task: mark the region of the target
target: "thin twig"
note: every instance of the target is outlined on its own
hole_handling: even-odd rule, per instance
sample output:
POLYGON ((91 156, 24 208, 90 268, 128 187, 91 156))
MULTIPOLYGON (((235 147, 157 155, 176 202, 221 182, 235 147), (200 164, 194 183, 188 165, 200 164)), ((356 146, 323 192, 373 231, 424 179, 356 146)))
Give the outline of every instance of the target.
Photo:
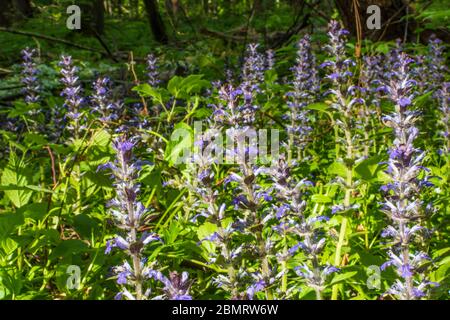
POLYGON ((53 191, 56 188, 57 184, 56 173, 55 166, 55 162, 53 154, 50 147, 48 146, 43 147, 48 151, 51 161, 52 181, 53 179, 53 191))
POLYGON ((92 30, 95 36, 99 42, 108 54, 111 59, 115 62, 119 62, 118 61, 111 51, 109 49, 107 45, 101 37, 99 33, 94 29, 92 27, 92 30))
MULTIPOLYGON (((133 57, 133 53, 134 52, 130 51, 129 56, 129 69, 131 72, 134 78, 134 81, 135 85, 139 85, 139 83, 140 83, 134 68, 135 62, 133 57)), ((148 115, 148 111, 147 104, 144 98, 144 97, 140 96, 144 108, 143 109, 142 113, 146 116, 148 115)))
POLYGON ((110 57, 109 53, 104 51, 82 45, 77 44, 63 39, 53 37, 40 34, 32 32, 12 29, 10 28, 0 27, 0 32, 5 32, 26 36, 38 38, 54 42, 60 43, 80 49, 98 53, 102 54, 102 55, 110 57))
POLYGON ((394 18, 400 14, 403 9, 408 5, 406 4, 405 4, 386 21, 381 27, 384 27, 384 29, 381 35, 379 36, 377 41, 381 41, 381 40, 384 36, 385 35, 388 28, 391 24, 391 22, 394 18))

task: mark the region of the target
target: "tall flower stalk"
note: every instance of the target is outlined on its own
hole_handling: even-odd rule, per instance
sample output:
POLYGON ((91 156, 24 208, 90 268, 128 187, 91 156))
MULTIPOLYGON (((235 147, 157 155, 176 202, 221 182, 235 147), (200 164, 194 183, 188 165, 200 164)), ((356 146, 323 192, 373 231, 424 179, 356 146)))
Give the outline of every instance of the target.
POLYGON ((221 134, 217 129, 211 129, 200 135, 195 143, 195 152, 192 158, 192 162, 188 164, 190 175, 193 181, 185 180, 182 186, 188 188, 194 196, 195 201, 192 205, 197 209, 198 214, 194 216, 193 220, 196 221, 201 217, 205 217, 205 221, 211 223, 216 226, 215 231, 200 242, 209 241, 213 243, 217 248, 215 252, 210 252, 209 262, 218 264, 226 273, 226 276, 221 274, 216 275, 213 280, 216 285, 229 293, 232 300, 243 299, 243 280, 246 276, 245 271, 240 267, 244 244, 236 245, 236 236, 239 232, 235 224, 227 212, 227 206, 223 199, 223 192, 217 186, 217 179, 216 179, 222 146, 217 145, 213 138, 221 134))
POLYGON ((79 79, 77 75, 78 69, 73 63, 71 56, 62 56, 59 65, 62 67, 60 72, 61 74, 61 82, 64 86, 61 94, 65 99, 64 106, 67 108, 66 115, 69 119, 69 125, 67 127, 72 134, 75 140, 79 139, 82 131, 86 128, 82 123, 83 119, 83 115, 81 110, 81 106, 83 102, 83 98, 81 96, 81 87, 78 82, 79 79))
POLYGON ((264 80, 265 60, 263 55, 258 52, 258 44, 249 44, 247 48, 247 54, 244 62, 242 74, 242 82, 239 89, 242 91, 243 103, 240 107, 240 111, 242 115, 242 123, 245 125, 253 125, 256 119, 256 113, 259 108, 256 101, 256 96, 260 89, 260 85, 264 80))
POLYGON ((148 54, 147 57, 146 61, 147 65, 147 81, 149 85, 153 87, 157 87, 160 83, 159 74, 157 66, 157 59, 155 55, 153 54, 148 54))
POLYGON ((34 61, 36 56, 36 50, 26 47, 22 52, 22 61, 23 59, 21 75, 22 73, 22 83, 25 84, 25 88, 22 90, 25 95, 25 102, 28 104, 35 103, 39 101, 39 94, 40 88, 37 77, 38 71, 36 65, 34 61))
POLYGON ((280 238, 277 259, 281 265, 281 272, 282 276, 280 292, 283 299, 289 297, 290 293, 296 286, 288 288, 288 270, 287 263, 290 258, 300 249, 305 253, 305 259, 302 265, 295 267, 295 272, 307 285, 315 291, 317 301, 322 299, 328 276, 332 273, 338 271, 338 269, 328 264, 321 264, 321 255, 326 243, 326 239, 321 224, 324 221, 329 221, 328 217, 322 215, 318 215, 314 212, 310 214, 306 215, 306 202, 304 199, 305 188, 312 186, 311 182, 305 179, 299 181, 292 176, 292 168, 282 156, 269 170, 269 174, 273 182, 273 188, 277 205, 275 205, 277 223, 273 228, 278 234, 280 238), (289 246, 290 238, 297 242, 294 246, 289 246))
MULTIPOLYGON (((329 44, 325 47, 331 57, 331 59, 325 61, 321 66, 329 70, 328 74, 326 78, 330 83, 330 89, 326 92, 333 98, 331 106, 335 111, 335 119, 336 155, 337 159, 345 168, 345 177, 338 176, 336 180, 342 187, 345 192, 344 198, 342 204, 334 206, 333 211, 335 213, 339 211, 344 213, 354 209, 358 206, 352 203, 352 193, 356 186, 356 182, 353 175, 354 167, 358 158, 362 157, 358 151, 362 144, 360 143, 361 137, 357 130, 358 122, 357 122, 359 110, 355 108, 363 102, 362 98, 354 96, 358 89, 352 85, 353 72, 350 70, 356 63, 346 55, 346 36, 349 32, 342 28, 337 21, 332 20, 328 27, 329 44), (340 146, 344 147, 344 153, 341 154, 340 146)), ((336 248, 334 264, 338 267, 341 263, 341 251, 344 244, 348 221, 347 217, 343 214, 339 235, 339 239, 336 248)), ((338 291, 336 284, 333 288, 332 299, 337 299, 338 291)))
POLYGON ((425 209, 420 195, 424 188, 430 185, 425 174, 426 170, 422 165, 425 153, 415 147, 414 142, 419 133, 414 124, 419 119, 418 112, 411 110, 416 82, 410 78, 409 64, 414 61, 402 52, 393 72, 391 80, 386 84, 384 88, 388 96, 395 104, 395 111, 384 118, 385 125, 393 129, 395 136, 393 145, 389 151, 388 169, 387 173, 390 178, 389 183, 381 188, 384 193, 383 211, 392 222, 384 231, 382 236, 391 239, 391 247, 388 253, 390 260, 383 264, 382 270, 389 266, 395 266, 399 277, 387 292, 400 299, 407 300, 418 299, 426 295, 427 288, 432 283, 426 279, 423 266, 430 259, 427 254, 414 248, 414 241, 421 233, 426 235, 428 230, 420 223, 432 209, 428 204, 425 209))
POLYGON ((118 120, 118 114, 120 110, 120 105, 112 100, 111 84, 111 80, 107 77, 99 77, 93 84, 93 94, 91 98, 91 102, 93 105, 93 112, 101 117, 98 118, 102 123, 106 123, 108 126, 113 121, 118 120))
MULTIPOLYGON (((40 98, 39 96, 40 88, 39 82, 37 76, 38 72, 37 67, 35 61, 36 53, 37 53, 35 49, 31 49, 27 47, 22 52, 22 61, 23 59, 21 74, 21 81, 25 86, 22 90, 22 92, 25 96, 25 103, 29 106, 38 102, 40 98)), ((24 118, 24 121, 29 130, 44 131, 38 124, 36 116, 38 114, 38 110, 32 107, 33 108, 27 112, 30 117, 30 122, 24 118)))
POLYGON ((309 135, 312 130, 309 117, 309 113, 305 106, 312 103, 319 89, 319 83, 317 75, 315 56, 312 52, 310 36, 306 35, 299 41, 295 67, 293 67, 294 78, 292 84, 294 90, 288 93, 290 99, 288 106, 290 110, 289 117, 290 122, 288 126, 289 145, 288 146, 288 162, 293 158, 293 152, 297 150, 297 161, 305 157, 305 150, 308 143, 309 135))
POLYGON ((244 147, 245 141, 245 137, 252 137, 252 132, 256 134, 253 129, 247 127, 227 130, 227 133, 237 141, 238 147, 233 150, 227 150, 228 154, 233 153, 239 168, 239 173, 230 173, 229 180, 236 189, 233 201, 235 208, 243 212, 243 216, 240 219, 242 232, 252 237, 254 242, 254 246, 250 246, 251 252, 256 253, 256 257, 259 264, 259 270, 255 275, 255 281, 249 289, 253 293, 264 290, 266 294, 266 299, 273 299, 273 294, 272 289, 268 287, 273 284, 274 280, 275 271, 270 264, 270 257, 273 247, 273 243, 269 235, 263 233, 267 215, 264 208, 272 198, 266 190, 259 183, 260 177, 266 169, 258 167, 255 161, 256 150, 256 146, 252 145, 251 139, 248 147, 244 147))
POLYGON ((115 180, 116 196, 109 204, 111 213, 114 219, 117 228, 122 231, 123 235, 118 235, 107 243, 106 253, 109 253, 113 247, 117 247, 123 250, 128 257, 121 266, 118 266, 112 269, 117 275, 117 284, 122 285, 122 289, 116 296, 117 299, 121 299, 123 295, 129 299, 135 299, 140 300, 149 298, 150 288, 144 288, 145 280, 154 276, 154 272, 146 264, 146 259, 143 254, 144 247, 151 242, 160 239, 155 233, 149 232, 141 232, 140 230, 145 224, 145 219, 149 212, 138 199, 139 191, 139 186, 137 182, 137 177, 139 170, 139 166, 133 157, 132 151, 134 146, 133 142, 122 137, 113 140, 113 146, 116 153, 116 160, 102 167, 110 169, 115 180), (131 288, 131 292, 127 286, 131 288))

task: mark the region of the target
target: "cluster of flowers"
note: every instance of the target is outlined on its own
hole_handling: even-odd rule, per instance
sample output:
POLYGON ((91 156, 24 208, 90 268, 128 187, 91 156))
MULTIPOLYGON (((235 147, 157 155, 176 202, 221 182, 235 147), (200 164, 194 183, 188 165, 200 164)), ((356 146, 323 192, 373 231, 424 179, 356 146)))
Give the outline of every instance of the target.
POLYGON ((154 266, 149 266, 144 253, 146 246, 151 242, 161 240, 157 234, 146 231, 142 232, 138 231, 146 226, 146 222, 150 216, 150 211, 138 200, 139 190, 139 185, 137 181, 137 176, 142 164, 133 158, 133 152, 134 142, 125 138, 123 135, 113 141, 113 145, 116 155, 116 160, 100 167, 100 169, 109 168, 115 181, 116 197, 109 204, 111 214, 114 219, 116 227, 123 233, 108 241, 106 247, 106 253, 110 253, 113 247, 123 250, 127 258, 122 265, 113 268, 113 272, 117 275, 117 282, 123 289, 116 295, 116 299, 121 299, 123 296, 131 300, 150 299, 151 287, 144 287, 148 279, 154 279, 164 284, 163 294, 152 298, 156 299, 191 300, 189 293, 190 283, 186 271, 180 275, 172 272, 168 278, 158 270, 154 270, 154 266))
MULTIPOLYGON (((202 240, 212 242, 217 250, 211 252, 210 262, 220 265, 228 274, 215 276, 214 282, 230 294, 231 299, 253 299, 260 291, 267 298, 287 298, 300 289, 298 285, 287 285, 289 273, 286 262, 301 248, 306 261, 295 269, 296 275, 306 281, 315 291, 318 298, 322 298, 322 293, 326 286, 327 276, 338 269, 326 263, 322 263, 321 254, 326 241, 320 225, 328 217, 312 214, 308 215, 304 213, 306 204, 302 197, 304 188, 312 184, 305 180, 297 181, 291 176, 290 165, 283 155, 280 159, 273 159, 272 167, 264 167, 258 164, 253 156, 257 151, 254 144, 245 145, 245 137, 252 137, 252 131, 256 126, 255 119, 258 111, 257 98, 266 68, 273 68, 273 53, 267 53, 268 59, 265 63, 263 54, 258 53, 256 45, 251 44, 248 48, 239 85, 235 85, 230 77, 226 83, 218 85, 218 103, 213 105, 214 111, 208 125, 215 130, 210 130, 196 141, 196 147, 204 151, 211 145, 206 142, 212 142, 217 131, 226 130, 228 137, 237 141, 237 146, 225 151, 228 156, 233 156, 236 161, 236 168, 224 178, 223 188, 216 180, 220 172, 215 152, 196 152, 189 166, 191 170, 187 177, 194 177, 177 183, 179 187, 187 187, 196 198, 194 206, 199 213, 193 218, 197 222, 200 216, 205 217, 207 221, 216 225, 216 231, 202 240), (232 188, 232 199, 228 197, 232 188)), ((303 130, 309 121, 304 107, 313 100, 314 92, 304 81, 318 86, 315 76, 316 72, 308 35, 300 42, 297 66, 294 70, 294 76, 291 107, 292 113, 292 135, 298 138, 299 130, 306 134, 309 130, 303 130), (303 62, 301 56, 307 52, 309 61, 303 62)))
POLYGON ((23 92, 25 95, 25 103, 35 103, 39 101, 39 96, 40 86, 38 82, 36 76, 38 72, 36 64, 34 61, 36 54, 36 49, 31 49, 27 47, 22 52, 22 61, 23 59, 22 68, 22 81, 25 85, 23 92))
MULTIPOLYGON (((212 130, 194 143, 201 149, 208 148, 206 142, 214 140, 215 132, 226 129, 231 138, 239 144, 226 152, 235 157, 237 164, 225 174, 219 164, 217 153, 197 152, 189 165, 187 179, 172 184, 189 190, 193 200, 194 222, 205 219, 215 226, 214 232, 200 241, 215 245, 209 251, 209 263, 220 266, 227 273, 214 276, 214 283, 229 293, 232 299, 252 299, 258 296, 269 298, 289 298, 300 290, 299 283, 305 282, 315 292, 317 299, 322 299, 331 273, 339 271, 340 252, 336 252, 335 267, 322 254, 327 244, 326 228, 329 217, 309 208, 305 195, 313 185, 306 177, 298 178, 294 173, 298 164, 306 159, 313 126, 312 115, 306 106, 320 100, 320 87, 324 87, 332 110, 336 141, 336 159, 345 166, 346 174, 335 179, 345 192, 344 201, 332 207, 332 214, 358 209, 357 201, 351 198, 360 183, 353 177, 355 165, 369 156, 371 124, 376 116, 394 131, 395 138, 390 149, 387 173, 391 179, 381 190, 384 197, 383 210, 391 221, 382 235, 392 239, 388 253, 390 260, 381 267, 396 266, 399 278, 387 292, 401 299, 415 299, 423 297, 432 283, 426 279, 424 266, 431 260, 425 253, 416 249, 416 241, 423 241, 430 233, 422 222, 434 209, 429 205, 424 205, 419 192, 431 185, 426 175, 427 169, 421 165, 426 155, 413 144, 419 133, 415 124, 421 116, 413 107, 414 95, 432 91, 440 106, 442 135, 445 141, 442 151, 447 156, 450 150, 449 83, 444 81, 447 70, 441 41, 432 38, 428 56, 418 57, 413 70, 409 67, 414 61, 404 53, 400 42, 386 55, 364 57, 361 68, 346 54, 348 32, 336 21, 330 21, 328 31, 329 41, 325 48, 330 57, 318 67, 312 49, 311 38, 307 35, 300 40, 287 96, 288 113, 284 118, 288 135, 283 155, 273 159, 269 168, 254 161, 255 145, 245 146, 245 140, 258 125, 261 93, 264 89, 265 71, 275 69, 274 51, 261 54, 257 44, 249 44, 239 80, 229 75, 224 83, 216 83, 217 99, 213 105, 213 114, 208 120, 212 130), (394 112, 381 118, 380 102, 387 97, 395 104, 394 112), (326 72, 323 81, 319 77, 319 68, 326 72), (359 72, 358 85, 354 84, 355 72, 359 72), (292 270, 287 266, 302 261, 292 270), (304 281, 293 281, 296 274, 304 281)), ((188 273, 170 273, 169 278, 156 269, 156 263, 147 261, 146 255, 153 241, 162 241, 157 234, 141 231, 152 217, 151 213, 139 200, 138 176, 142 163, 135 160, 132 152, 137 140, 121 136, 113 141, 116 160, 101 167, 110 169, 115 182, 116 197, 108 204, 119 234, 107 243, 106 254, 116 247, 122 250, 125 258, 123 264, 112 269, 122 289, 115 298, 141 299, 190 299, 188 273), (150 278, 163 284, 162 295, 152 295, 150 278)), ((63 88, 61 95, 65 100, 63 110, 56 109, 55 121, 62 121, 63 114, 67 119, 67 128, 74 139, 81 138, 88 126, 86 106, 107 126, 115 128, 124 113, 122 104, 114 101, 110 78, 100 77, 93 83, 93 95, 88 99, 83 98, 77 69, 70 56, 63 56, 60 63, 63 88)), ((23 77, 25 100, 28 104, 39 102, 39 87, 33 51, 27 48, 23 52, 23 77)), ((150 53, 147 58, 148 83, 153 87, 159 86, 156 57, 150 53)), ((344 221, 341 227, 341 237, 346 234, 344 221)), ((137 116, 128 123, 141 122, 137 116)))
POLYGON ((413 247, 415 238, 425 237, 430 233, 420 222, 433 211, 430 203, 424 207, 419 195, 423 189, 432 185, 428 180, 426 173, 427 169, 421 166, 426 153, 413 146, 419 132, 415 124, 419 119, 419 112, 412 110, 414 91, 417 82, 410 78, 408 67, 413 60, 404 53, 400 53, 392 71, 390 80, 383 88, 389 97, 395 104, 395 111, 391 114, 384 117, 385 124, 393 129, 395 136, 394 143, 389 152, 388 168, 387 172, 390 177, 390 182, 382 187, 385 197, 383 209, 392 222, 384 231, 382 236, 392 238, 392 245, 388 253, 390 260, 383 265, 382 270, 390 265, 395 266, 400 277, 387 292, 400 298, 407 300, 420 298, 426 295, 426 290, 432 283, 426 279, 424 264, 431 259, 424 251, 415 251, 413 247))

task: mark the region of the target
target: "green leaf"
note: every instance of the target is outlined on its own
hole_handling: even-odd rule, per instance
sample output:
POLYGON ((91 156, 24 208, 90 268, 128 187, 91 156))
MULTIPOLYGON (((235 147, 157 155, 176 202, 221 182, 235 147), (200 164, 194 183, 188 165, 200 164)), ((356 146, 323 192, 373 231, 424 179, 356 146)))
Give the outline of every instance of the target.
POLYGON ((48 204, 46 203, 32 203, 24 206, 17 210, 18 213, 23 214, 24 219, 25 218, 30 218, 36 221, 38 221, 42 219, 47 213, 48 204))
POLYGON ((272 84, 275 83, 278 78, 278 76, 275 70, 272 69, 265 72, 265 79, 266 83, 272 84))
POLYGON ((317 203, 328 203, 332 202, 332 199, 328 196, 320 194, 315 194, 311 196, 311 201, 317 203))
POLYGON ((67 257, 74 254, 79 254, 79 253, 87 251, 88 247, 86 243, 80 240, 72 239, 63 241, 58 245, 57 245, 51 254, 49 258, 51 259, 55 259, 57 257, 67 257))
POLYGON ((347 169, 345 165, 341 162, 335 161, 328 167, 328 173, 331 175, 336 175, 341 177, 345 177, 347 174, 347 169))
POLYGON ((197 93, 201 91, 201 89, 205 88, 210 86, 210 82, 202 79, 203 75, 189 75, 188 77, 184 78, 177 76, 175 76, 168 82, 167 89, 170 93, 176 97, 179 97, 180 93, 187 93, 185 94, 197 93))
POLYGON ((41 145, 46 145, 48 142, 43 135, 34 133, 25 133, 24 136, 24 142, 28 144, 29 146, 34 145, 43 146, 41 145))
POLYGON ((93 144, 94 146, 107 147, 109 144, 111 140, 111 135, 105 130, 101 130, 97 132, 96 132, 93 140, 93 144))
POLYGON ((202 241, 204 239, 214 233, 217 229, 217 225, 214 224, 209 222, 206 222, 200 226, 197 230, 197 234, 198 238, 202 242, 202 246, 208 250, 208 252, 214 252, 216 247, 215 244, 209 241, 202 241))
POLYGON ((14 252, 18 247, 18 243, 14 240, 10 238, 6 238, 1 240, 0 245, 2 249, 5 253, 7 256, 14 252))
POLYGON ((382 168, 380 164, 379 163, 381 162, 382 158, 381 156, 374 156, 364 160, 355 167, 355 172, 363 179, 367 181, 370 181, 377 178, 377 174, 382 168))
POLYGON ((23 281, 22 281, 20 273, 16 272, 13 270, 6 271, 0 272, 0 297, 2 294, 9 293, 14 294, 15 296, 19 295, 23 285, 23 281))
POLYGON ((319 103, 314 103, 307 106, 306 105, 306 109, 313 110, 321 111, 322 112, 327 112, 330 108, 331 107, 327 104, 323 102, 317 102, 319 103))
POLYGON ((172 166, 176 164, 181 164, 190 156, 193 144, 193 132, 192 128, 188 125, 184 123, 178 123, 175 127, 170 140, 166 147, 165 154, 165 160, 172 166))
POLYGON ((352 272, 348 272, 340 274, 335 275, 332 280, 330 284, 330 285, 334 285, 335 284, 343 281, 350 278, 354 277, 358 272, 356 271, 350 271, 352 272))
POLYGON ((180 84, 181 90, 189 94, 194 93, 198 93, 202 89, 210 86, 210 82, 202 79, 203 75, 189 75, 189 76, 183 79, 180 84))
POLYGON ((174 76, 171 80, 169 80, 167 87, 167 89, 172 95, 177 96, 179 91, 180 91, 180 83, 182 82, 182 78, 178 76, 174 76))
POLYGON ((87 239, 91 238, 93 232, 95 235, 95 231, 99 231, 97 227, 97 224, 95 220, 85 214, 80 214, 74 217, 74 227, 76 231, 80 234, 82 238, 87 238, 87 239))
POLYGON ((198 108, 200 109, 196 109, 193 115, 193 118, 198 119, 202 119, 207 117, 211 115, 211 109, 205 108, 198 108))
POLYGON ((9 236, 16 228, 24 223, 24 217, 22 213, 18 212, 14 213, 8 213, 0 214, 0 239, 3 239, 9 237, 9 236))
POLYGON ((14 108, 10 110, 10 111, 8 114, 8 118, 13 118, 21 116, 27 116, 30 111, 35 109, 36 107, 36 105, 29 105, 22 101, 18 101, 14 104, 14 108))
POLYGON ((4 189, 6 195, 17 208, 19 208, 24 205, 28 203, 32 195, 32 191, 25 188, 24 189, 20 188, 31 184, 31 172, 30 168, 25 167, 25 164, 16 160, 15 156, 11 156, 8 166, 4 170, 0 182, 2 187, 12 187, 12 189, 4 189))
POLYGON ((139 95, 145 97, 151 97, 158 101, 162 101, 162 97, 160 92, 159 91, 148 84, 140 84, 140 85, 133 87, 133 89, 131 90, 138 92, 139 95))

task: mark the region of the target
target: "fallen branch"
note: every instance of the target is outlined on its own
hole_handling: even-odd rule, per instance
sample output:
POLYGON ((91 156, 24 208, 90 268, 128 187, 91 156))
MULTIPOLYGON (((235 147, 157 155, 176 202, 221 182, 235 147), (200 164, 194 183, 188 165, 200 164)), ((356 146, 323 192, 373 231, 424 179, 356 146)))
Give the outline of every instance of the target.
POLYGON ((17 30, 9 28, 1 27, 0 26, 0 31, 2 32, 6 32, 14 34, 38 38, 50 41, 64 44, 68 46, 74 47, 80 49, 98 53, 102 54, 104 56, 111 57, 111 55, 107 52, 98 49, 85 46, 81 45, 62 39, 44 35, 32 32, 17 30))
POLYGON ((13 71, 8 69, 0 68, 0 73, 13 73, 13 71))
POLYGON ((107 45, 101 37, 99 33, 94 29, 92 29, 96 38, 100 43, 107 53, 110 58, 115 62, 119 62, 110 50, 107 45))

